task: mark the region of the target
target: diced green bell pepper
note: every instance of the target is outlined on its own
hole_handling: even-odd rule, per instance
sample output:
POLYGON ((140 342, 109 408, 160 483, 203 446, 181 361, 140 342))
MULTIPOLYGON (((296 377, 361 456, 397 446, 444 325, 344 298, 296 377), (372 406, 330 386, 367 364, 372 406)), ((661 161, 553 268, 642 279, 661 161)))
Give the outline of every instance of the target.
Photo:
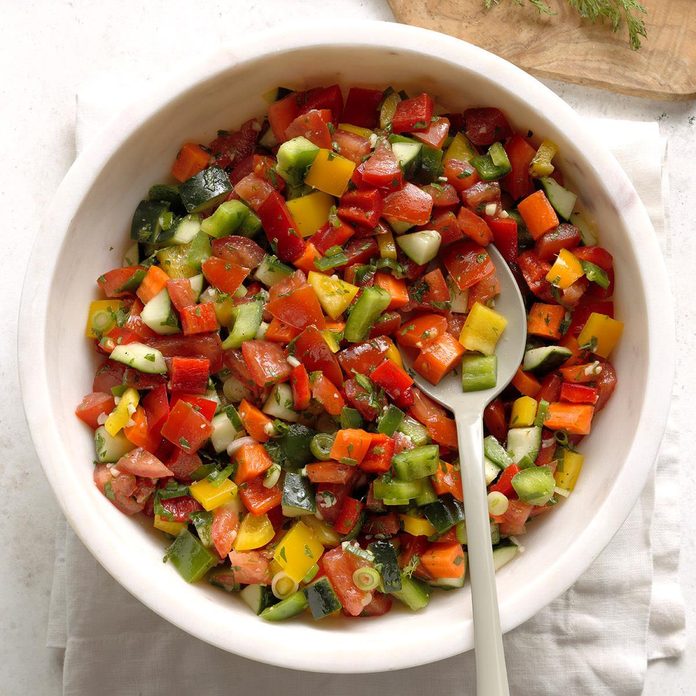
POLYGON ((200 580, 208 570, 217 564, 219 558, 203 546, 204 545, 185 528, 176 538, 166 551, 165 560, 171 562, 184 580, 190 583, 200 580))

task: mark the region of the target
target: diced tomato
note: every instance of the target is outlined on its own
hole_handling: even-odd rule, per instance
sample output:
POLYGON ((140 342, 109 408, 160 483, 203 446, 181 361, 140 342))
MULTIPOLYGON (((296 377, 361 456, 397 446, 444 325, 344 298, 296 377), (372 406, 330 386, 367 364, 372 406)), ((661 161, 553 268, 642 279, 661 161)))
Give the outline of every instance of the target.
POLYGON ((204 416, 185 401, 180 399, 173 407, 162 429, 162 436, 187 453, 194 453, 205 443, 212 433, 213 428, 209 421, 204 416))
POLYGON ((310 376, 310 383, 312 392, 312 396, 330 415, 339 416, 345 404, 345 401, 336 386, 321 372, 313 372, 310 376))
POLYGON ((269 241, 277 250, 278 257, 284 261, 293 261, 303 254, 306 243, 295 229, 295 223, 289 211, 281 194, 273 190, 257 210, 264 230, 269 241))
POLYGON ((114 477, 108 467, 104 464, 96 464, 93 474, 93 478, 97 487, 103 495, 107 495, 107 483, 109 487, 107 496, 114 506, 126 515, 133 515, 142 511, 144 507, 144 502, 140 503, 132 497, 136 490, 137 486, 136 477, 130 474, 122 473, 114 477))
POLYGON ((203 262, 202 267, 203 274, 208 282, 217 289, 223 292, 231 295, 235 293, 248 274, 248 269, 231 261, 212 256, 203 262))
POLYGON ((610 363, 606 361, 601 361, 602 370, 595 381, 595 385, 598 390, 598 399, 595 407, 595 411, 599 411, 604 407, 614 391, 617 381, 616 371, 610 363))
POLYGON ((140 447, 132 450, 118 460, 117 467, 119 471, 146 478, 160 478, 172 476, 172 472, 156 457, 151 453, 140 447))
POLYGON ((359 566, 359 558, 347 552, 339 546, 324 553, 319 562, 320 568, 324 571, 337 595, 345 611, 353 616, 358 616, 369 602, 370 594, 358 589, 353 581, 353 574, 359 566))
POLYGON ((434 102, 431 96, 425 93, 421 94, 413 98, 402 100, 397 104, 396 110, 391 122, 392 132, 397 133, 416 131, 426 131, 431 125, 434 107, 434 102))
POLYGON ((382 195, 377 188, 368 188, 360 190, 348 191, 341 197, 337 211, 338 216, 345 221, 371 228, 376 226, 383 211, 384 204, 382 195))
POLYGON ((191 475, 202 466, 202 462, 200 458, 197 454, 190 454, 183 451, 175 446, 170 456, 166 461, 166 466, 170 469, 177 480, 187 483, 191 481, 191 475))
POLYGON ((285 188, 285 181, 277 172, 277 161, 272 157, 262 155, 254 154, 252 158, 253 173, 260 178, 268 182, 274 188, 278 191, 283 191, 285 188))
POLYGON ((331 149, 332 143, 332 138, 327 123, 331 123, 331 112, 327 110, 312 109, 297 116, 287 128, 285 132, 285 140, 289 140, 298 136, 303 136, 308 140, 321 148, 331 149))
POLYGON ((514 263, 518 255, 518 232, 517 223, 515 219, 511 217, 505 218, 486 218, 488 224, 491 230, 495 245, 507 263, 514 263))
POLYGON ((231 165, 251 156, 255 148, 261 125, 257 119, 251 119, 242 124, 239 130, 234 132, 218 131, 218 136, 208 146, 214 159, 214 163, 221 168, 228 169, 231 165))
POLYGON ((123 384, 123 378, 125 370, 125 365, 107 360, 97 368, 93 382, 92 388, 93 392, 97 392, 110 393, 112 388, 123 384))
POLYGON ((456 205, 459 201, 459 197, 456 190, 451 184, 447 183, 442 184, 439 183, 435 184, 429 184, 421 187, 429 195, 430 195, 433 200, 433 206, 436 207, 451 206, 456 205))
POLYGON ((434 217, 427 224, 423 229, 433 229, 439 232, 442 238, 440 247, 444 247, 457 241, 462 240, 464 236, 457 221, 456 215, 451 211, 445 211, 434 217))
POLYGON ((388 311, 390 312, 384 312, 373 324, 369 331, 368 338, 376 338, 380 336, 390 336, 399 328, 401 321, 401 315, 397 312, 388 311))
POLYGON ((470 188, 480 180, 477 170, 468 162, 455 159, 448 159, 443 166, 443 174, 447 179, 448 183, 460 192, 470 188))
POLYGON ((450 129, 450 121, 445 117, 439 117, 431 118, 430 125, 425 130, 421 130, 413 133, 413 137, 437 149, 441 148, 446 140, 450 129))
POLYGON ((511 464, 502 471, 496 482, 489 486, 489 492, 498 492, 502 493, 509 498, 517 498, 517 494, 512 486, 512 479, 520 470, 516 464, 511 464))
POLYGON ((495 267, 489 255, 485 249, 471 241, 464 241, 450 246, 444 253, 443 263, 461 290, 466 290, 493 272, 495 267))
POLYGON ((334 528, 339 534, 344 535, 350 533, 358 522, 364 508, 364 504, 358 500, 348 496, 344 501, 338 516, 334 524, 334 528))
MULTIPOLYGON (((231 183, 235 188, 238 183, 250 175, 254 173, 254 159, 253 154, 240 160, 234 165, 229 173, 229 178, 231 183)), ((225 200, 232 200, 241 198, 240 194, 233 190, 225 200)), ((263 177, 257 177, 263 180, 263 177)))
POLYGON ((269 182, 253 173, 253 159, 249 159, 249 166, 250 172, 238 180, 234 185, 234 191, 236 195, 250 206, 253 210, 258 212, 269 196, 276 191, 269 182))
POLYGON ((110 355, 114 348, 118 345, 126 345, 135 342, 140 342, 140 336, 127 328, 115 326, 97 344, 97 349, 101 352, 110 355))
POLYGON ((505 145, 505 150, 511 165, 511 170, 501 181, 503 188, 511 195, 514 200, 518 200, 527 196, 533 192, 533 183, 528 170, 536 151, 520 134, 514 134, 505 145))
POLYGON ((134 294, 138 286, 136 274, 140 274, 143 270, 143 266, 131 266, 114 269, 102 275, 98 278, 97 283, 104 294, 108 298, 117 298, 129 296, 134 294))
POLYGON ((496 181, 487 182, 481 181, 462 191, 461 192, 461 197, 464 204, 477 213, 483 213, 487 205, 491 203, 495 204, 496 208, 496 216, 500 211, 501 195, 500 184, 496 181))
POLYGON ((311 285, 305 284, 283 295, 269 301, 266 307, 270 314, 281 321, 300 330, 313 326, 321 330, 326 329, 326 323, 323 312, 315 291, 311 285))
POLYGON ((551 267, 548 262, 541 260, 533 251, 526 251, 519 255, 517 262, 526 283, 532 293, 539 298, 547 302, 554 302, 555 300, 552 291, 552 285, 545 279, 551 267))
POLYGON ((205 303, 184 307, 180 312, 180 316, 182 328, 184 335, 188 336, 196 334, 207 334, 217 330, 219 326, 213 303, 205 303))
POLYGON ((250 376, 258 386, 263 387, 286 381, 290 374, 291 369, 288 363, 283 349, 277 344, 261 340, 252 340, 243 342, 241 349, 250 376))
POLYGON ((268 118, 270 125, 277 142, 285 142, 285 133, 288 127, 294 120, 300 112, 298 104, 298 93, 294 92, 268 106, 268 118))
POLYGON ((485 220, 469 209, 469 208, 462 206, 458 214, 457 219, 461 231, 465 235, 482 246, 486 246, 492 241, 493 237, 491 230, 485 220))
POLYGON ((203 510, 202 506, 193 498, 189 496, 182 496, 174 498, 164 498, 159 501, 171 520, 170 521, 181 523, 189 522, 191 513, 203 510))
POLYGON ((578 258, 582 260, 588 261, 598 266, 607 272, 613 268, 613 256, 605 249, 598 246, 588 246, 586 247, 578 247, 572 250, 573 254, 578 258))
POLYGON ((352 479, 349 483, 343 484, 318 484, 315 498, 317 508, 323 520, 332 525, 337 518, 344 500, 351 493, 352 483, 352 479))
POLYGON ((535 398, 540 401, 543 400, 551 403, 559 400, 562 381, 561 377, 557 373, 553 372, 546 375, 541 382, 541 387, 535 398))
POLYGON ((573 225, 563 223, 554 229, 546 233, 537 239, 535 245, 535 250, 538 257, 544 261, 551 261, 563 249, 571 249, 579 244, 581 238, 580 231, 573 225))
POLYGON ((362 386, 354 379, 347 379, 343 386, 343 391, 347 402, 354 408, 358 410, 363 418, 368 421, 374 421, 381 411, 381 408, 386 405, 386 398, 378 393, 371 393, 362 386))
POLYGON ((177 401, 181 400, 189 404, 207 420, 210 421, 215 414, 218 405, 216 401, 192 394, 172 392, 171 399, 171 409, 175 406, 177 401))
POLYGON ((507 511, 500 519, 496 518, 500 525, 500 533, 508 535, 519 535, 526 532, 525 524, 532 511, 533 506, 518 500, 510 500, 507 511))
POLYGON ((424 425, 425 425, 431 438, 436 442, 444 447, 455 450, 457 449, 457 429, 454 419, 448 417, 446 410, 430 399, 420 390, 413 387, 414 403, 407 413, 424 425))
POLYGON ((334 384, 340 387, 343 383, 343 377, 338 360, 329 347, 318 329, 313 325, 309 325, 296 339, 294 345, 294 356, 303 364, 307 371, 320 371, 334 384))
POLYGON ((394 190, 401 188, 403 181, 403 172, 396 157, 393 152, 391 146, 386 141, 380 141, 372 154, 365 162, 361 170, 362 182, 367 186, 372 186, 383 189, 394 190))
POLYGON ((208 359, 204 358, 174 357, 171 362, 170 377, 171 387, 172 391, 181 391, 196 394, 202 394, 206 392, 209 375, 209 371, 210 363, 208 359))
POLYGON ((345 266, 367 262, 374 257, 379 255, 379 249, 376 241, 373 237, 365 239, 353 239, 348 243, 343 252, 347 258, 345 266))
POLYGON ((379 474, 387 472, 391 466, 391 462, 395 449, 395 443, 392 438, 384 434, 374 433, 368 450, 365 456, 359 465, 360 470, 370 473, 379 474))
POLYGON ((397 536, 400 531, 400 520, 396 512, 390 512, 385 514, 371 514, 367 516, 362 532, 367 537, 380 538, 382 539, 397 536))
POLYGON ((124 373, 123 382, 126 386, 134 388, 140 391, 155 388, 167 382, 166 375, 143 373, 133 368, 127 367, 124 373))
POLYGON ((571 317, 571 323, 567 333, 573 336, 578 336, 590 316, 593 312, 607 315, 614 318, 614 303, 611 301, 588 302, 582 301, 574 310, 571 317))
POLYGON ((229 554, 231 571, 233 574, 234 583, 239 584, 253 584, 270 585, 272 580, 273 572, 271 568, 271 557, 269 553, 263 550, 239 551, 232 550, 229 554))
POLYGON ((468 109, 464 112, 464 116, 466 127, 465 133, 467 137, 475 146, 486 147, 497 141, 502 141, 509 137, 512 133, 511 129, 504 115, 499 109, 490 107, 468 109))
POLYGON ((99 426, 98 419, 100 415, 104 414, 108 415, 115 408, 115 403, 113 395, 109 393, 99 392, 92 392, 84 397, 75 412, 78 417, 93 429, 95 429, 99 426))
POLYGON ((433 206, 433 198, 426 192, 407 181, 403 188, 387 195, 384 201, 383 215, 388 217, 418 225, 426 224, 430 218, 433 206))
POLYGON ((354 466, 333 461, 323 461, 309 464, 306 465, 307 476, 312 483, 331 483, 344 484, 349 482, 353 478, 355 470, 354 466))
POLYGON ((333 133, 333 142, 336 144, 338 153, 357 164, 361 164, 365 158, 370 153, 371 149, 369 140, 355 133, 349 132, 339 129, 333 133))
POLYGON ((264 486, 264 480, 263 476, 258 476, 241 485, 239 489, 239 495, 247 510, 252 513, 258 515, 264 514, 281 505, 282 497, 282 488, 278 485, 268 488, 264 486))
POLYGON ((363 608, 363 610, 359 616, 371 617, 380 616, 386 614, 391 610, 393 603, 391 596, 377 591, 373 591, 372 601, 363 608))
POLYGON ((172 303, 177 311, 181 312, 184 308, 192 306, 196 304, 196 296, 191 284, 187 278, 172 278, 167 281, 167 290, 172 303))
POLYGON ((419 309, 445 311, 447 304, 450 299, 450 292, 444 276, 439 268, 436 269, 424 275, 409 287, 410 304, 404 310, 414 310, 419 309))
POLYGON ((484 424, 489 433, 501 442, 505 441, 508 429, 504 403, 501 399, 495 399, 487 405, 484 411, 484 424))
POLYGON ((312 243, 321 254, 325 254, 328 249, 334 246, 338 246, 342 247, 355 233, 354 228, 342 222, 339 225, 335 226, 328 221, 324 226, 319 229, 311 238, 312 243))
POLYGON ((468 310, 472 308, 475 302, 478 302, 485 305, 496 297, 500 292, 500 284, 497 274, 493 272, 469 288, 468 299, 468 310))
POLYGON ((307 409, 310 403, 311 397, 309 378, 307 370, 304 365, 301 364, 294 367, 291 372, 289 379, 293 395, 293 410, 300 411, 307 409))
POLYGON ((146 341, 147 344, 161 351, 165 358, 178 356, 187 357, 198 357, 207 358, 210 362, 210 371, 213 375, 223 367, 223 354, 220 337, 217 333, 209 333, 190 336, 166 336, 153 338, 146 341))
POLYGON ((327 109, 331 112, 334 125, 338 123, 342 116, 343 112, 343 99, 340 87, 337 83, 328 87, 321 87, 313 88, 305 92, 298 96, 298 103, 301 114, 312 109, 327 109))
POLYGON ((213 519, 211 529, 211 537, 216 550, 219 556, 224 559, 232 551, 232 547, 238 533, 239 523, 239 516, 236 507, 230 504, 217 507, 213 511, 213 519))
POLYGON ((343 114, 343 121, 350 124, 371 129, 376 127, 379 122, 379 117, 378 108, 383 98, 383 94, 381 90, 377 90, 355 87, 351 87, 347 97, 343 114))
POLYGON ((230 235, 217 239, 213 239, 211 243, 213 255, 226 261, 229 261, 243 268, 251 270, 257 267, 261 262, 265 256, 265 252, 256 242, 246 237, 235 235, 230 235))

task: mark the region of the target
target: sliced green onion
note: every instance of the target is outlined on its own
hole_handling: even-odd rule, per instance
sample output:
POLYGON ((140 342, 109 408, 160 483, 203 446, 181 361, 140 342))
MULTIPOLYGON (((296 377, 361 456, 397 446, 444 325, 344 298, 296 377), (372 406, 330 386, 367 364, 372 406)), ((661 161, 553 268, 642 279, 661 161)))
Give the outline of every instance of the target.
POLYGON ((115 319, 113 313, 105 310, 102 310, 95 313, 92 317, 92 328, 95 333, 102 334, 107 332, 113 328, 115 324, 115 319))
POLYGON ((328 461, 330 458, 330 453, 334 440, 335 435, 327 433, 317 433, 312 439, 310 443, 310 449, 311 453, 317 460, 324 461, 328 461))
POLYGON ((343 550, 365 561, 372 562, 375 560, 374 554, 369 549, 362 549, 357 542, 345 541, 341 543, 343 550))
POLYGON ((279 571, 272 579, 271 589, 274 596, 282 600, 296 592, 298 589, 299 585, 283 571, 279 571))
POLYGON ((304 584, 311 582, 315 578, 319 571, 319 567, 317 563, 308 570, 302 581, 304 584))
POLYGON ((381 577, 378 571, 375 568, 369 567, 358 568, 353 574, 352 578, 355 585, 362 591, 369 591, 375 589, 379 584, 381 577))
POLYGON ((498 516, 505 514, 509 505, 509 500, 502 492, 496 491, 492 491, 487 495, 489 515, 498 516))
POLYGON ((278 482, 280 477, 281 471, 281 467, 278 463, 274 463, 267 471, 264 477, 263 486, 266 488, 271 488, 275 486, 278 482))

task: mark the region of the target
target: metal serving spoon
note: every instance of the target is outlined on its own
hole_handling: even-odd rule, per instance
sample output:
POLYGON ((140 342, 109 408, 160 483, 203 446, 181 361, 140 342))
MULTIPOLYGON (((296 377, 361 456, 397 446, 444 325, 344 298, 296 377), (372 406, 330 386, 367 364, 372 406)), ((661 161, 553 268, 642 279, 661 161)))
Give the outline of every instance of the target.
POLYGON ((501 288, 495 309, 507 318, 508 323, 496 349, 497 361, 497 382, 495 387, 484 391, 463 392, 460 375, 450 374, 435 387, 416 373, 415 380, 421 390, 454 413, 458 432, 458 442, 465 510, 475 641, 477 696, 508 696, 509 691, 503 647, 492 553, 488 505, 483 463, 483 412, 486 405, 501 392, 513 377, 522 359, 526 341, 526 312, 520 292, 514 277, 501 255, 492 245, 486 248, 495 265, 501 288))

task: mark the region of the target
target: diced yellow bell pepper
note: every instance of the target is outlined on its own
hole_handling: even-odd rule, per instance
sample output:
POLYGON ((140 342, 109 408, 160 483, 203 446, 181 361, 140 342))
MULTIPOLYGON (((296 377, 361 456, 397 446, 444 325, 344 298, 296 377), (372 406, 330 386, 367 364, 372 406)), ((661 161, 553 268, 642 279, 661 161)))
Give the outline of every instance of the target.
POLYGON ((384 355, 388 359, 395 363, 399 367, 403 368, 403 361, 399 350, 390 338, 386 337, 383 337, 386 342, 390 345, 384 355))
POLYGON ((536 415, 538 405, 536 400, 528 396, 522 396, 513 402, 510 420, 510 428, 514 428, 529 427, 533 425, 536 415))
POLYGON ((529 169, 531 176, 538 178, 550 176, 554 170, 552 162, 553 157, 558 153, 558 146, 550 140, 544 140, 539 147, 530 164, 529 169))
POLYGON ((562 489, 569 491, 573 491, 584 462, 584 456, 577 452, 563 448, 561 456, 554 476, 557 486, 562 489))
POLYGON ((112 437, 116 436, 119 431, 128 424, 139 403, 139 395, 138 391, 132 388, 127 388, 120 398, 119 402, 115 408, 108 417, 104 424, 105 429, 112 437))
POLYGON ((327 523, 311 515, 303 516, 302 523, 309 527, 324 547, 334 547, 339 545, 341 541, 339 534, 327 523))
POLYGON ((473 157, 478 155, 478 153, 463 133, 457 133, 450 144, 445 153, 443 160, 445 162, 453 159, 456 160, 469 162, 473 157))
POLYGON ((459 338, 460 343, 468 350, 475 351, 488 355, 494 354, 496 346, 507 324, 507 319, 501 314, 478 302, 475 302, 466 319, 459 338))
POLYGON ((275 537, 275 531, 272 524, 266 514, 258 515, 248 513, 243 519, 240 525, 237 536, 234 542, 233 546, 235 550, 240 551, 253 550, 264 546, 275 537))
POLYGON ((305 178, 305 183, 317 189, 333 196, 340 197, 345 191, 356 166, 354 162, 337 154, 330 150, 322 148, 318 153, 305 178))
POLYGON ((333 353, 337 353, 340 349, 340 342, 339 335, 334 331, 326 329, 320 332, 329 348, 333 353))
POLYGON ((312 235, 320 228, 328 222, 329 213, 335 201, 333 197, 321 191, 317 191, 310 194, 289 200, 286 204, 291 214, 302 237, 307 237, 312 235))
POLYGON ((190 485, 189 489, 192 496, 203 506, 206 511, 210 511, 231 501, 238 494, 237 485, 229 479, 223 480, 217 487, 205 478, 190 485))
POLYGON ((274 559, 292 579, 298 582, 302 581, 309 570, 318 560, 324 551, 324 547, 311 528, 299 520, 293 526, 280 541, 274 553, 274 559))
POLYGON ((333 319, 337 319, 348 307, 359 291, 358 287, 342 280, 313 271, 310 271, 308 275, 308 281, 314 290, 324 311, 333 319))
POLYGON ((88 317, 85 330, 85 336, 89 338, 100 338, 116 326, 116 312, 125 307, 125 303, 117 299, 109 299, 105 300, 92 301, 89 307, 88 317))
POLYGON ((546 280, 561 289, 565 289, 569 287, 577 280, 585 274, 579 259, 566 249, 562 249, 553 265, 546 276, 546 280))
POLYGON ((377 235, 376 239, 379 249, 380 257, 384 259, 390 259, 397 260, 397 250, 393 235, 390 230, 386 233, 377 235))
POLYGON ((170 521, 158 515, 154 515, 154 528, 164 532, 172 536, 177 536, 183 530, 187 528, 187 523, 170 521))
POLYGON ((405 532, 414 536, 426 536, 426 537, 434 535, 437 531, 433 525, 426 519, 405 514, 399 516, 403 523, 403 527, 405 532))
POLYGON ((341 130, 348 132, 353 133, 367 139, 369 139, 373 133, 373 131, 367 128, 356 126, 352 124, 346 123, 339 123, 338 128, 341 130))
POLYGON ((577 341, 580 346, 590 346, 591 352, 601 357, 608 358, 618 342, 622 334, 624 326, 623 322, 616 320, 604 314, 592 312, 589 317, 579 335, 577 341))

